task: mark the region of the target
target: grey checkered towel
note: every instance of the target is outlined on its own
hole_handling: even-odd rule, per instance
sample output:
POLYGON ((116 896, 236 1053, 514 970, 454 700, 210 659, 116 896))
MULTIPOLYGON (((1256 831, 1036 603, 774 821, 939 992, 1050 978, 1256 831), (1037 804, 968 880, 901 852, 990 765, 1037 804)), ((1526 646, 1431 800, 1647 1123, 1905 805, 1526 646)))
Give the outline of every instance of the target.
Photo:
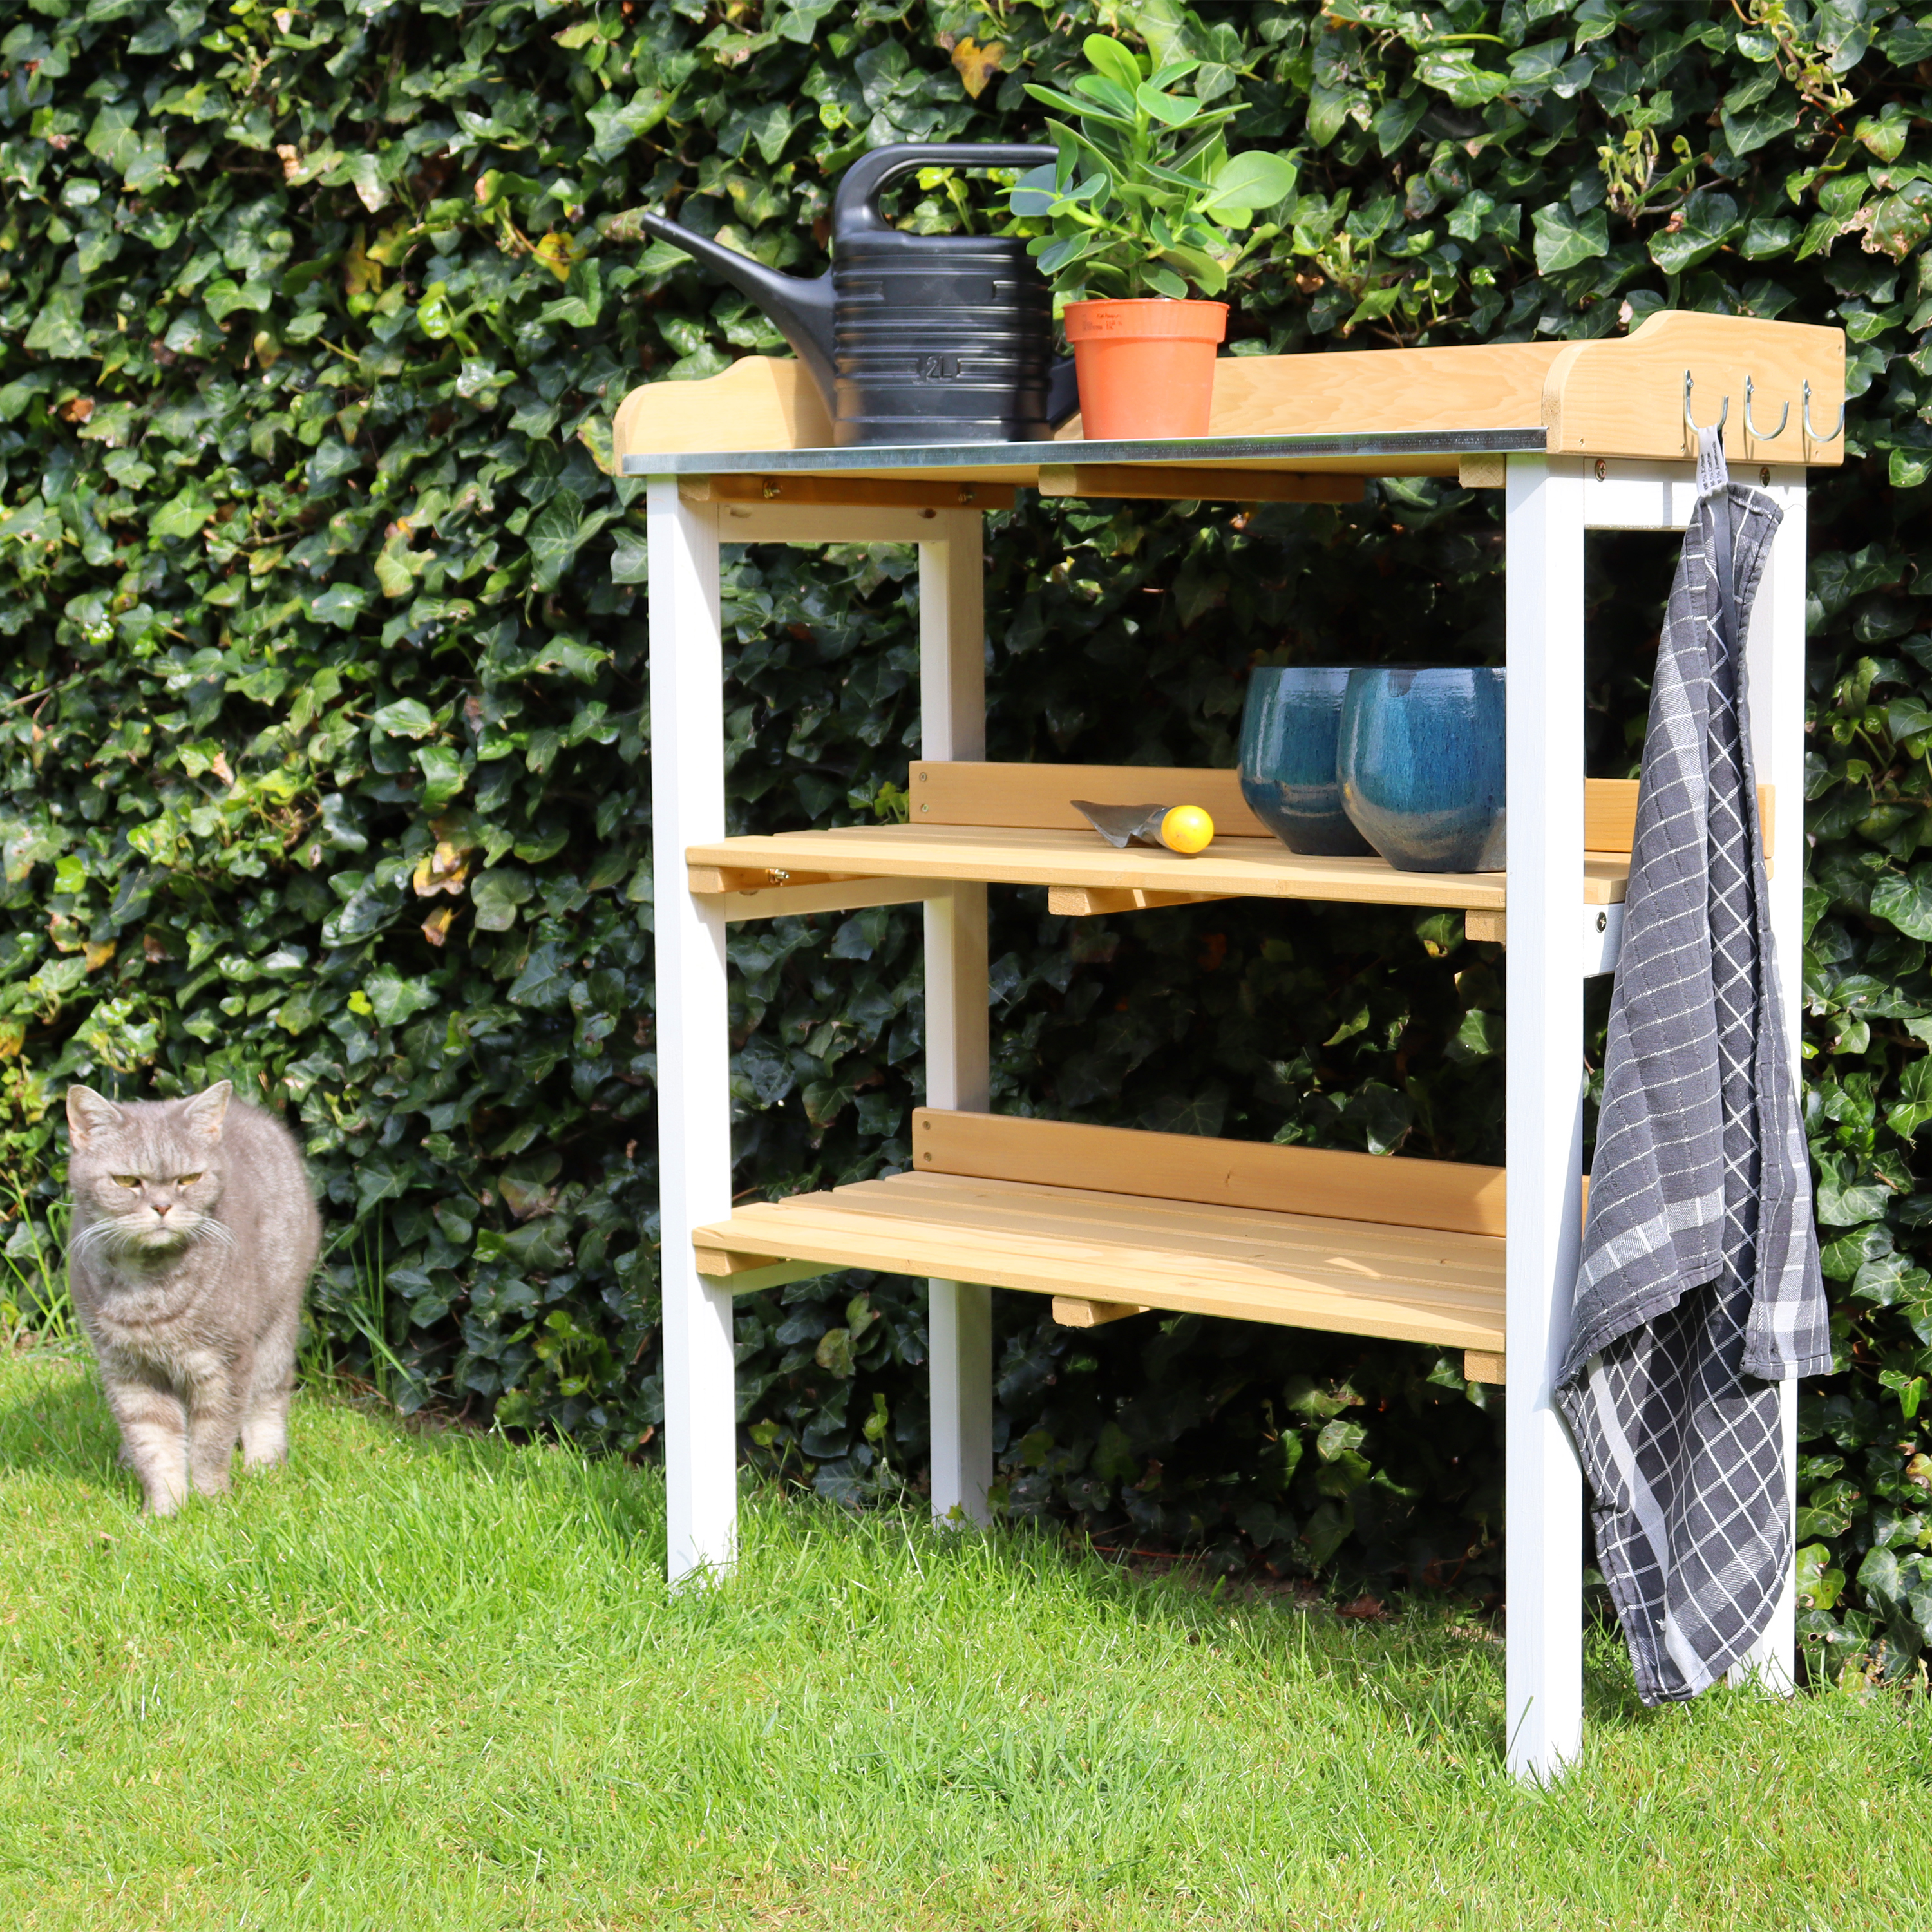
POLYGON ((1805 1152, 1780 1011, 1743 688, 1742 636, 1780 512, 1763 494, 1730 482, 1716 432, 1701 433, 1698 499, 1667 607, 1648 719, 1625 921, 1609 1025, 1605 1082, 1569 1348, 1558 1394, 1591 1482, 1597 1550, 1647 1704, 1695 1696, 1740 1660, 1768 1625, 1791 1564, 1788 1480, 1780 1450, 1777 1381, 1829 1369, 1830 1349, 1805 1152))

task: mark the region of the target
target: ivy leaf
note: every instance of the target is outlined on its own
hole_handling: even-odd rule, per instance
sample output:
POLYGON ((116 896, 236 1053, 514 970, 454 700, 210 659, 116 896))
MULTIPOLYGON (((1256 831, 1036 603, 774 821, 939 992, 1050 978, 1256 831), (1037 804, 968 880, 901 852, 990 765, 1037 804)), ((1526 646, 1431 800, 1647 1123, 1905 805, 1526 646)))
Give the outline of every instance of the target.
POLYGON ((191 483, 158 510, 148 521, 148 535, 155 538, 188 538, 196 536, 214 515, 216 506, 206 496, 199 482, 191 483))
POLYGON ((1732 196, 1717 191, 1701 189, 1690 194, 1672 219, 1678 224, 1673 229, 1660 231, 1652 238, 1648 250, 1652 261, 1667 274, 1681 274, 1713 255, 1742 226, 1737 204, 1732 196))
POLYGON ((1921 862, 1904 874, 1889 873, 1873 888, 1870 908, 1875 916, 1886 920, 1906 936, 1919 940, 1932 940, 1932 864, 1921 862))
POLYGON ((1535 232, 1534 255, 1540 274, 1557 274, 1592 259, 1606 256, 1610 247, 1606 214, 1602 207, 1595 208, 1580 216, 1565 202, 1552 202, 1534 211, 1532 222, 1535 232))
POLYGON ((369 601, 368 592, 359 585, 341 584, 332 585, 310 602, 309 613, 317 622, 328 624, 345 631, 352 629, 358 617, 369 601))
POLYGON ((419 699, 407 698, 396 700, 373 712, 369 720, 371 728, 389 736, 404 736, 418 740, 436 734, 440 728, 436 717, 419 699))
POLYGON ((1797 126, 1801 104, 1795 94, 1786 94, 1733 110, 1727 104, 1721 111, 1721 123, 1725 137, 1732 154, 1741 157, 1768 146, 1797 126))
POLYGON ((532 586, 542 591, 554 590, 576 555, 584 522, 584 503, 574 491, 566 489, 557 491, 538 513, 528 532, 527 541, 532 561, 532 586))
POLYGON ((488 868, 477 877, 470 890, 477 928, 485 932, 506 932, 516 924, 518 908, 532 898, 536 886, 528 873, 518 867, 488 868))
POLYGON ((1445 46, 1438 44, 1421 55, 1416 62, 1416 76, 1425 85, 1448 95, 1453 106, 1466 108, 1482 106, 1510 89, 1514 82, 1509 74, 1480 68, 1471 50, 1464 46, 1445 46))
POLYGON ((444 745, 420 747, 414 754, 415 762, 423 776, 424 783, 420 796, 423 809, 437 812, 462 793, 466 781, 460 760, 454 749, 444 745))

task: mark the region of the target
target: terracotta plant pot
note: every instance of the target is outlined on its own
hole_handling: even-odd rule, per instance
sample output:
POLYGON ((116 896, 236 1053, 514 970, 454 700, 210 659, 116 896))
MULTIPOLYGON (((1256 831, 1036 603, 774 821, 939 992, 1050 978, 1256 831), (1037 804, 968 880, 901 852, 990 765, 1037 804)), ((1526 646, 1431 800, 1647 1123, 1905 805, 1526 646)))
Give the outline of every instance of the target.
POLYGON ((1225 337, 1228 306, 1220 302, 1154 298, 1084 301, 1066 304, 1064 326, 1076 360, 1083 435, 1089 441, 1204 436, 1209 434, 1216 351, 1225 337))

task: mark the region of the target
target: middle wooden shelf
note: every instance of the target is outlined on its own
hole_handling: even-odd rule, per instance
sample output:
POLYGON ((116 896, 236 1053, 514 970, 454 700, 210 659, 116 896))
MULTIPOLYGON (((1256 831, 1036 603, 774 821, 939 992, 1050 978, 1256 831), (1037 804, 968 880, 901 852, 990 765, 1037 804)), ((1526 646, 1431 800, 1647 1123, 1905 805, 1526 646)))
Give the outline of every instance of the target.
MULTIPOLYGON (((908 822, 740 836, 690 846, 686 854, 692 892, 726 898, 728 918, 772 916, 929 896, 921 886, 954 880, 1048 887, 1052 910, 1070 915, 1118 912, 1232 897, 1374 904, 1501 914, 1506 907, 1506 874, 1400 872, 1378 857, 1317 857, 1288 851, 1252 814, 1232 771, 1148 766, 1072 766, 916 762, 910 769, 908 822), (1218 834, 1206 851, 1190 858, 1155 846, 1111 847, 1072 808, 1075 798, 1106 804, 1199 804, 1214 817, 1218 834)), ((1592 779, 1586 783, 1586 845, 1579 856, 1579 905, 1610 906, 1624 898, 1637 788, 1634 782, 1592 779)))

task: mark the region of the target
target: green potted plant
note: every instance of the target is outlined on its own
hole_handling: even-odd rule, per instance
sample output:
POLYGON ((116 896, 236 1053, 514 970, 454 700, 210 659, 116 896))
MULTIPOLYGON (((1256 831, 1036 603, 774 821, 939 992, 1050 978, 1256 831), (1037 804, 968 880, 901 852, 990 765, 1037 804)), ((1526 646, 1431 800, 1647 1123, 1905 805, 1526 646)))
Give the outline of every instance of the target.
POLYGON ((1212 107, 1174 88, 1200 65, 1191 60, 1154 65, 1116 40, 1096 34, 1082 44, 1091 72, 1073 82, 1074 95, 1030 84, 1028 94, 1075 118, 1073 124, 1049 118, 1058 160, 1023 175, 1009 194, 1013 214, 1048 224, 1028 248, 1064 300, 1064 322, 1076 362, 1083 430, 1091 440, 1204 435, 1208 432, 1216 350, 1226 334, 1227 304, 1216 300, 1244 259, 1277 228, 1253 226, 1256 214, 1292 193, 1298 172, 1292 158, 1255 149, 1230 156, 1222 134, 1240 106, 1212 107))

